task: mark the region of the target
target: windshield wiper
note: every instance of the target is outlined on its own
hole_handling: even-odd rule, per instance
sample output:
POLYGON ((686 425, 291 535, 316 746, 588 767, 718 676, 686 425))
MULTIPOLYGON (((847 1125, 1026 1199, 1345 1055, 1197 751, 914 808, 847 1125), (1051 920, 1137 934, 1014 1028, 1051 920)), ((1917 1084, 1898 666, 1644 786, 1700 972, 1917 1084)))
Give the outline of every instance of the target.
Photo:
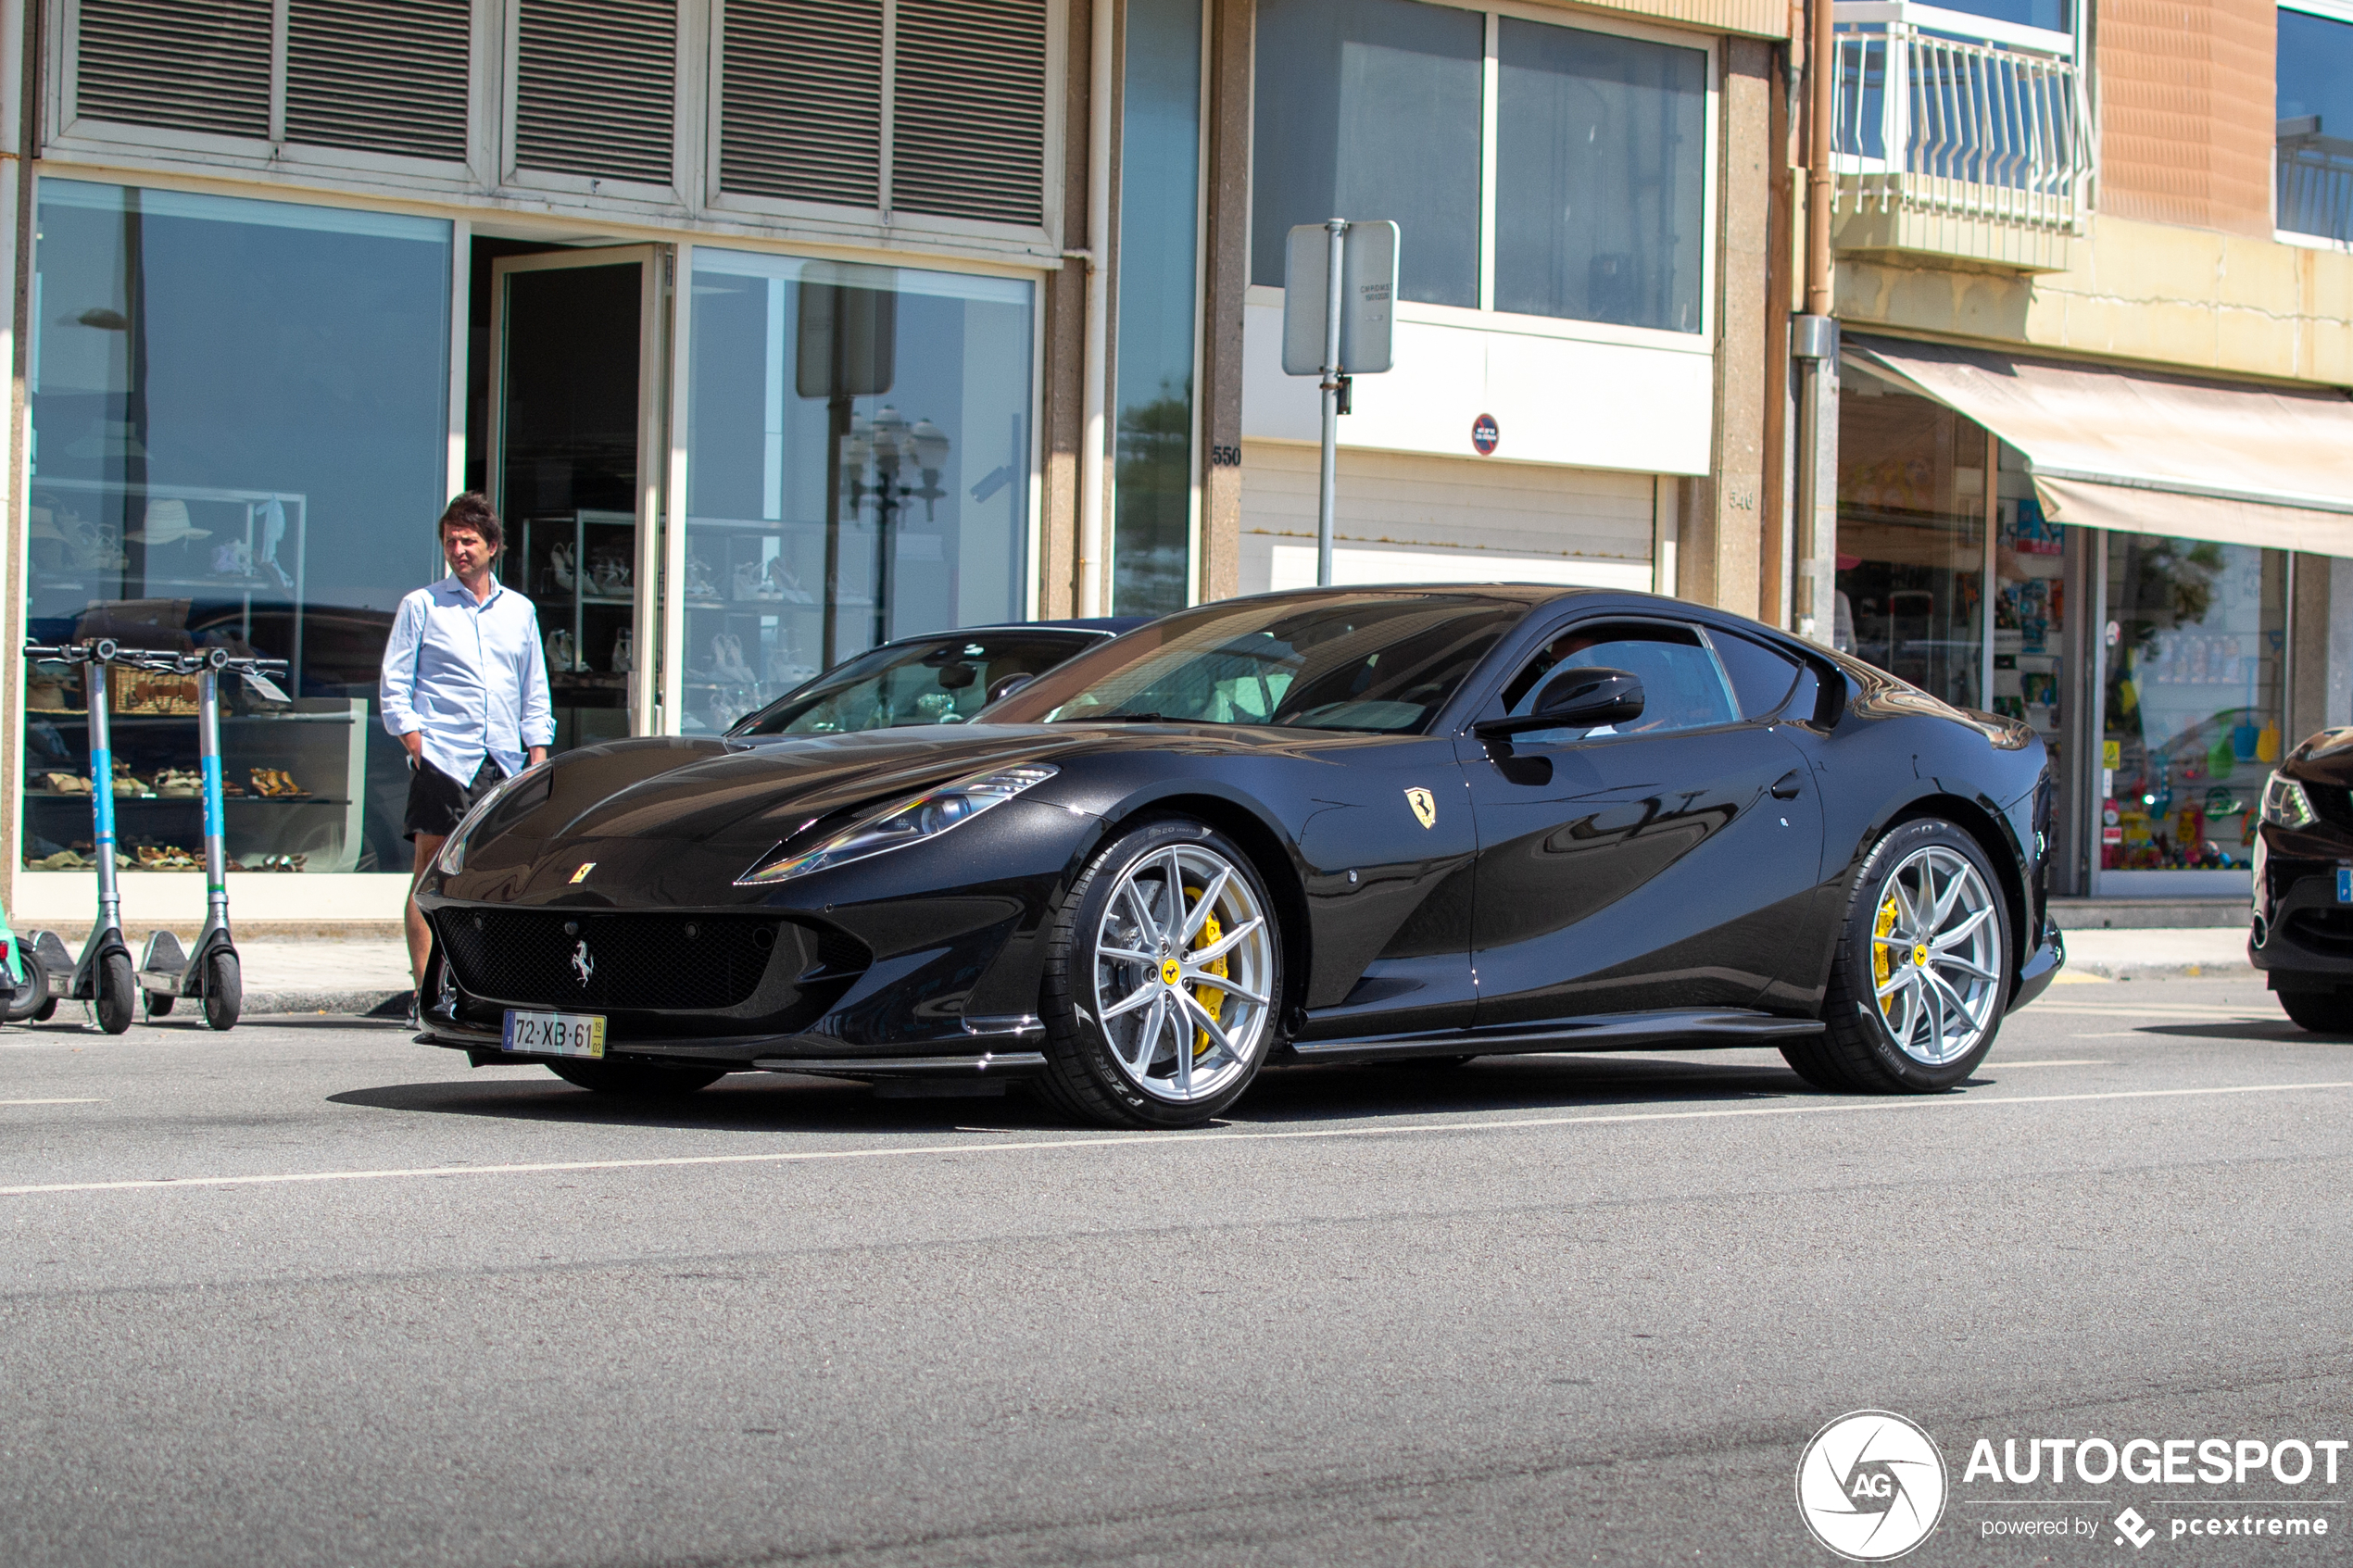
POLYGON ((1158 712, 1115 712, 1101 714, 1073 715, 1056 719, 1054 722, 1089 722, 1116 723, 1171 722, 1176 721, 1188 722, 1199 721, 1175 721, 1158 712))

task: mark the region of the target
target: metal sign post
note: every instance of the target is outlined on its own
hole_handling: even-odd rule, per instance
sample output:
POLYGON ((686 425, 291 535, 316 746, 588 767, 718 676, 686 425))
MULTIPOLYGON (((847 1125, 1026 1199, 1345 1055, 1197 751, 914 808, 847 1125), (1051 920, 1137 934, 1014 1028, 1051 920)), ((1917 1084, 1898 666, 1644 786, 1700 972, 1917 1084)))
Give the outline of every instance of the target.
POLYGON ((1392 326, 1399 232, 1394 221, 1332 219, 1324 223, 1295 226, 1288 234, 1283 367, 1287 375, 1318 375, 1322 408, 1317 548, 1317 584, 1327 585, 1332 582, 1338 418, 1349 410, 1352 376, 1387 372, 1392 365, 1392 326))

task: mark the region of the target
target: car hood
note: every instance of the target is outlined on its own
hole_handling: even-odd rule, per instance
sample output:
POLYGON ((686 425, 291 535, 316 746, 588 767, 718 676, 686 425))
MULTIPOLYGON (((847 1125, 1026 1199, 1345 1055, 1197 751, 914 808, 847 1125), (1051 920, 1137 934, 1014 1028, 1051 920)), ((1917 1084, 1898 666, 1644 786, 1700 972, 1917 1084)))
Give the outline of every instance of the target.
POLYGON ((599 902, 596 888, 627 886, 691 902, 730 884, 758 859, 805 828, 976 772, 1108 750, 1265 750, 1293 744, 1267 732, 1157 724, 1108 726, 936 726, 773 740, 648 739, 610 743, 565 754, 548 771, 546 795, 525 788, 485 818, 467 846, 465 872, 443 881, 441 890, 457 898, 547 897, 561 884, 564 901, 599 902), (583 863, 597 868, 594 876, 571 880, 583 863))
POLYGON ((2281 763, 2281 771, 2301 782, 2353 786, 2353 727, 2320 731, 2298 745, 2281 763))

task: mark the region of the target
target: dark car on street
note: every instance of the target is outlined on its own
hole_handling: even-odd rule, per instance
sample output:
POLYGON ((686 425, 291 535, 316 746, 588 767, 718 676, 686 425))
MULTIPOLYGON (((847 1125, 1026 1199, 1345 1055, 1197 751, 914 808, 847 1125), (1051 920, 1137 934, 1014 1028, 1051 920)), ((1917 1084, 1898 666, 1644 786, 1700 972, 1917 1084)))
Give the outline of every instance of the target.
POLYGON ((2248 954, 2290 1018, 2306 1030, 2353 1034, 2353 727, 2316 733, 2289 753, 2269 778, 2262 799, 2253 857, 2253 900, 2248 954))
POLYGON ((1931 1092, 1959 1085, 1989 1050, 2004 1015, 2038 995, 2063 961, 2045 900, 2051 779, 2043 746, 2023 724, 1954 709, 1886 673, 1735 616, 1649 595, 1530 584, 1307 590, 1227 601, 1169 615, 1036 677, 961 726, 623 741, 570 752, 499 785, 453 834, 418 893, 436 935, 421 1038, 491 1061, 537 1060, 586 1088, 633 1096, 692 1090, 735 1070, 810 1073, 863 1080, 1024 1079, 1071 1116, 1114 1125, 1196 1125, 1230 1106, 1268 1062, 1452 1060, 1495 1053, 1773 1046, 1812 1084, 1852 1092, 1931 1092))

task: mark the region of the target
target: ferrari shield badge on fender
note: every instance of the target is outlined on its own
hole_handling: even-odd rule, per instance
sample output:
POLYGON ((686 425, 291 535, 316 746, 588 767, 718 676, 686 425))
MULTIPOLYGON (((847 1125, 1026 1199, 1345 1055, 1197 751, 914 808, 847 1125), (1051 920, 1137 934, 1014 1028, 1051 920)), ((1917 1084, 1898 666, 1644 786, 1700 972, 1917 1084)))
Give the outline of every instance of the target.
POLYGON ((575 884, 582 883, 598 863, 592 860, 582 863, 569 880, 569 884, 575 884))
POLYGON ((1405 797, 1416 817, 1426 830, 1434 827, 1436 816, 1434 797, 1428 789, 1417 786, 1405 789, 1405 797))

